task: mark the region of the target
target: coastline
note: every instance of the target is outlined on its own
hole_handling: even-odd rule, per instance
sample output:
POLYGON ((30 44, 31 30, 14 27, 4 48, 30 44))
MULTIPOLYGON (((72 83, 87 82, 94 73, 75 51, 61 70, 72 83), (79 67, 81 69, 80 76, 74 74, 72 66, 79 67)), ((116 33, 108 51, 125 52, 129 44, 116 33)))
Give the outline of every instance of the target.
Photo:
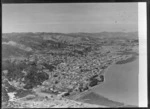
MULTIPOLYGON (((92 87, 89 87, 89 89, 82 92, 77 92, 74 94, 67 97, 65 97, 69 99, 76 100, 78 99, 82 96, 84 96, 92 92, 93 89, 98 87, 100 85, 104 83, 105 82, 102 82, 92 87)), ((107 68, 102 71, 103 72, 99 74, 101 75, 104 75, 105 78, 105 74, 110 67, 117 62, 115 62, 115 61, 111 63, 107 68)))
MULTIPOLYGON (((98 87, 100 87, 98 86, 105 83, 105 81, 102 82, 100 82, 96 85, 91 87, 89 87, 89 89, 82 92, 77 92, 74 94, 63 98, 67 98, 67 99, 76 101, 77 102, 86 103, 88 102, 84 102, 84 100, 81 100, 79 99, 87 95, 88 97, 88 94, 92 93, 96 93, 92 91, 94 89, 98 87)), ((108 64, 108 66, 104 69, 102 71, 99 75, 104 75, 104 79, 105 77, 105 76, 109 68, 113 66, 112 65, 116 64, 117 61, 113 61, 112 63, 108 64)), ((139 56, 135 56, 136 59, 131 61, 127 62, 128 63, 135 61, 138 57, 139 56)), ((87 103, 92 105, 94 103, 89 103, 87 103)), ((126 106, 131 106, 129 105, 125 104, 127 105, 123 105, 126 106)), ((102 97, 102 100, 104 98, 105 100, 105 97, 102 97)), ((47 96, 48 94, 47 95, 43 95, 43 96, 47 96)), ((94 105, 98 105, 100 104, 96 104, 94 105)), ((113 102, 112 99, 111 101, 113 102)), ((125 62, 124 64, 126 64, 125 62)), ((119 65, 118 63, 117 65, 119 65)), ((121 63, 120 65, 122 65, 121 63)))
POLYGON ((138 57, 137 55, 136 60, 133 61, 123 65, 124 64, 116 64, 112 67, 110 69, 108 72, 105 72, 106 77, 105 80, 106 80, 105 83, 100 86, 93 88, 93 90, 94 92, 100 94, 98 95, 103 95, 105 97, 118 102, 125 103, 127 107, 128 106, 131 105, 135 107, 138 107, 138 74, 138 57))
MULTIPOLYGON (((70 97, 65 97, 72 100, 79 101, 80 98, 85 96, 93 92, 92 90, 98 87, 100 86, 98 85, 104 84, 105 80, 104 82, 98 84, 92 87, 89 87, 89 89, 83 92, 78 92, 73 95, 68 96, 70 97)), ((103 70, 105 71, 102 71, 101 75, 104 75, 105 78, 105 75, 110 67, 115 64, 118 65, 120 64, 116 64, 116 61, 112 62, 106 69, 103 70)), ((136 60, 137 60, 138 56, 135 56, 135 60, 129 61, 131 62, 123 63, 126 64, 132 62, 136 60)), ((125 106, 138 107, 136 106, 126 104, 123 105, 125 106)), ((116 102, 118 101, 113 101, 116 102)), ((120 65, 122 65, 121 63, 120 65)), ((84 103, 84 100, 83 101, 84 103)), ((91 104, 92 104, 92 103, 91 102, 91 104)))

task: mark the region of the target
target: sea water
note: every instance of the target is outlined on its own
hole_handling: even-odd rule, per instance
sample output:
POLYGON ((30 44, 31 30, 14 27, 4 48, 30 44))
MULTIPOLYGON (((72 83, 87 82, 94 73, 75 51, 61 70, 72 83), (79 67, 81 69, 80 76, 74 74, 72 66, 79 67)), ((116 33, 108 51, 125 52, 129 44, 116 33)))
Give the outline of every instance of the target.
POLYGON ((107 71, 106 73, 105 71, 105 82, 101 84, 95 88, 92 89, 93 92, 98 94, 113 101, 124 103, 124 104, 138 106, 138 83, 139 65, 139 60, 137 56, 137 59, 131 62, 123 64, 115 64, 109 67, 107 71))

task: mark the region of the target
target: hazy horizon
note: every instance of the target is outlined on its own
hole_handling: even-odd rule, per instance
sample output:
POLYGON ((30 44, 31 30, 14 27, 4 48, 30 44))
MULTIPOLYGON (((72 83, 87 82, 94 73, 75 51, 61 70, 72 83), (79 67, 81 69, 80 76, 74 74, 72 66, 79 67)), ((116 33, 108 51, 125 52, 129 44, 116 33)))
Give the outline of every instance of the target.
POLYGON ((78 33, 80 32, 85 33, 89 33, 110 32, 137 32, 138 30, 138 3, 49 3, 47 4, 3 4, 2 7, 2 33, 15 33, 38 32, 65 33, 78 33))
POLYGON ((37 33, 54 33, 67 34, 80 33, 88 33, 86 34, 90 33, 88 34, 92 33, 90 34, 94 33, 92 34, 96 33, 94 34, 99 33, 104 33, 102 32, 111 33, 138 33, 138 31, 124 32, 126 31, 113 31, 115 32, 107 31, 103 31, 99 32, 6 32, 8 33, 4 32, 6 33, 3 32, 2 34, 6 34, 15 33, 13 34, 18 33, 34 33, 32 34, 37 33))

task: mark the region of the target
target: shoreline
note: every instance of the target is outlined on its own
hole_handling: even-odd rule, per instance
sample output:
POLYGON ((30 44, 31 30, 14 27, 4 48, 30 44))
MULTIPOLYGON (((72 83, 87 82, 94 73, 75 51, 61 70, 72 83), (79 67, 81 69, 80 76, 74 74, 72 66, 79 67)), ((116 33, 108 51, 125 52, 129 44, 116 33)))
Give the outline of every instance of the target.
MULTIPOLYGON (((70 95, 70 96, 66 97, 67 99, 75 100, 75 101, 79 101, 78 99, 80 99, 80 97, 82 97, 87 95, 94 91, 92 91, 94 89, 100 86, 98 86, 105 83, 105 81, 103 83, 100 83, 92 87, 89 87, 89 89, 83 92, 77 92, 77 93, 75 93, 74 95, 70 95)), ((117 61, 112 62, 106 69, 104 69, 104 71, 102 71, 101 75, 104 75, 105 78, 105 75, 110 67, 115 64, 115 65, 122 65, 122 64, 116 64, 117 61)), ((135 57, 135 60, 132 60, 133 61, 127 62, 129 63, 132 62, 138 59, 139 56, 137 56, 135 57)), ((128 106, 128 104, 124 104, 124 103, 123 104, 124 104, 124 106, 128 106)), ((127 63, 124 63, 124 64, 127 64, 127 63)), ((114 101, 114 102, 117 102, 117 101, 114 101)), ((111 100, 108 98, 109 100, 111 100)), ((84 100, 83 101, 84 102, 84 100)), ((113 100, 112 100, 113 101, 113 100)), ((81 101, 80 101, 81 102, 81 101)), ((120 102, 121 103, 121 102, 120 102)), ((92 104, 92 103, 91 103, 92 104)))
MULTIPOLYGON (((83 101, 85 100, 80 100, 80 98, 85 96, 91 93, 92 91, 93 93, 92 89, 93 90, 98 87, 100 87, 98 86, 105 83, 105 79, 104 80, 103 82, 100 82, 96 85, 92 87, 89 86, 89 89, 82 92, 76 92, 72 95, 70 95, 63 98, 65 98, 71 100, 78 101, 76 102, 87 103, 83 101)), ((115 64, 118 65, 119 65, 119 64, 116 64, 117 61, 114 61, 110 64, 104 69, 102 71, 99 75, 104 75, 104 79, 105 77, 105 75, 110 67, 115 64)), ((128 62, 129 63, 134 61, 138 59, 138 56, 136 56, 136 59, 132 61, 128 62)), ((43 95, 46 96, 51 94, 46 94, 48 95, 43 95)), ((90 103, 88 104, 92 104, 94 103, 90 103)), ((124 104, 125 106, 128 104, 124 104)), ((109 100, 111 99, 106 98, 109 100)), ((98 105, 100 104, 95 104, 98 105)), ((121 63, 120 66, 121 65, 122 65, 121 63)), ((113 101, 112 99, 111 101, 113 101)), ((114 102, 116 102, 115 100, 114 102)))
MULTIPOLYGON (((92 90, 105 82, 100 82, 100 83, 92 87, 89 87, 89 89, 82 92, 77 92, 74 95, 71 95, 65 98, 72 99, 72 100, 77 100, 78 98, 75 97, 78 96, 80 97, 92 92, 92 90), (73 99, 72 98, 73 98, 73 99), (75 99, 74 98, 75 98, 75 99)), ((107 71, 111 66, 114 65, 116 62, 114 61, 114 62, 112 62, 107 68, 103 70, 102 73, 100 73, 100 75, 104 75, 105 78, 105 74, 107 71)), ((105 80, 104 80, 105 81, 105 80)))

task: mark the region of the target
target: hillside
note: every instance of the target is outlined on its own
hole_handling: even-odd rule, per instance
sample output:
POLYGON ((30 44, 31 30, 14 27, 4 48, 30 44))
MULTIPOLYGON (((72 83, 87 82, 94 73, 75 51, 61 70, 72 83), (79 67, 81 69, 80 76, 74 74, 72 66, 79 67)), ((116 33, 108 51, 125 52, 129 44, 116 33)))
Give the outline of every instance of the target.
POLYGON ((24 49, 20 49, 20 48, 15 46, 4 44, 2 46, 2 56, 3 58, 16 57, 22 57, 30 55, 32 52, 24 49))

